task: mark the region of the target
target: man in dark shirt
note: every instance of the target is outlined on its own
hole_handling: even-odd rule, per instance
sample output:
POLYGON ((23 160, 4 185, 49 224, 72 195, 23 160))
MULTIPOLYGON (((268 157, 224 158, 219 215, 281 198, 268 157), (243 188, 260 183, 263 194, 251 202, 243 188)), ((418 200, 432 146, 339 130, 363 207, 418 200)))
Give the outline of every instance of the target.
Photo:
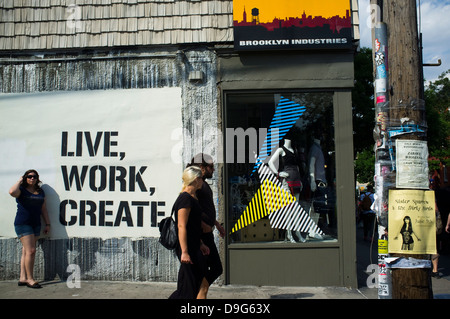
MULTIPOLYGON (((202 188, 197 191, 197 197, 203 211, 202 216, 202 225, 203 233, 201 238, 204 244, 209 247, 210 253, 207 257, 207 263, 208 269, 205 278, 202 283, 197 298, 200 299, 206 299, 207 294, 209 287, 222 273, 223 269, 219 253, 215 244, 213 230, 215 226, 223 239, 225 232, 223 227, 216 219, 216 211, 213 198, 213 193, 208 183, 204 181, 202 188)), ((187 166, 197 166, 201 168, 204 180, 212 177, 214 170, 214 164, 211 156, 201 153, 193 157, 190 164, 187 166)))

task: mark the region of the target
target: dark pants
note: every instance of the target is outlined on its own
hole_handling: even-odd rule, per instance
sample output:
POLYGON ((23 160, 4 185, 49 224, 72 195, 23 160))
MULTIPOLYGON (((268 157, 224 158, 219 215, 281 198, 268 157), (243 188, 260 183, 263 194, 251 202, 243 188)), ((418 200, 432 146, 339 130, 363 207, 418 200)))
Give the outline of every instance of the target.
POLYGON ((201 238, 204 244, 210 249, 210 253, 206 259, 206 264, 207 268, 205 277, 209 284, 210 285, 222 274, 223 270, 222 264, 220 258, 217 248, 214 241, 214 236, 212 232, 208 233, 203 233, 201 238))
POLYGON ((373 213, 364 213, 360 215, 363 222, 363 227, 364 237, 366 238, 370 232, 372 236, 371 236, 372 238, 375 232, 374 229, 375 217, 377 216, 373 213))

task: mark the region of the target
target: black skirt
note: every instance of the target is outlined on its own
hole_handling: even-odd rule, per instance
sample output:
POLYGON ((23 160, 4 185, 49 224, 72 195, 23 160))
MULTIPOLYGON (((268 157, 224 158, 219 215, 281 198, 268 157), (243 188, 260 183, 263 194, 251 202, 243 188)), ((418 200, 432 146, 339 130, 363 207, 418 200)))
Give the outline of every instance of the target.
MULTIPOLYGON (((169 297, 169 299, 196 299, 201 283, 206 273, 206 257, 202 253, 200 249, 199 249, 192 253, 189 253, 191 260, 194 263, 192 264, 181 263, 178 275, 177 290, 172 293, 169 297)), ((180 260, 181 254, 181 249, 179 247, 175 250, 179 261, 180 260)))

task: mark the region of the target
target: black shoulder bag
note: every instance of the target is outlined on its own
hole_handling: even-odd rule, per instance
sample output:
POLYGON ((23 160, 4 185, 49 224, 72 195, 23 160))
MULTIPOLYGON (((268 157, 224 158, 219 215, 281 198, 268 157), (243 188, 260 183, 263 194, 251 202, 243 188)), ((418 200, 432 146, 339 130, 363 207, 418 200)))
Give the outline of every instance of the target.
POLYGON ((170 250, 171 250, 175 249, 178 243, 178 239, 176 227, 176 223, 172 216, 174 212, 174 208, 172 208, 172 211, 171 216, 167 217, 160 221, 159 228, 160 232, 160 236, 159 241, 161 245, 170 250))

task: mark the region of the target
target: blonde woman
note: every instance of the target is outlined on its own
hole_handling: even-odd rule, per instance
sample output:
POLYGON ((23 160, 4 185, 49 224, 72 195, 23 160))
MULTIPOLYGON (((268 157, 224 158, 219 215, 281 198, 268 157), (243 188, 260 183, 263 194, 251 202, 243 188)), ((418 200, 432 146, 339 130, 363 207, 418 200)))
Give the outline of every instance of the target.
POLYGON ((175 250, 178 258, 181 263, 178 276, 177 290, 168 298, 173 299, 193 299, 197 298, 199 288, 205 276, 206 268, 206 261, 204 255, 209 254, 209 248, 201 242, 201 236, 202 232, 201 223, 201 219, 202 211, 196 196, 196 191, 202 187, 203 182, 201 169, 197 167, 189 167, 184 170, 182 178, 183 182, 182 190, 174 204, 175 220, 177 224, 178 237, 179 243, 175 250))

